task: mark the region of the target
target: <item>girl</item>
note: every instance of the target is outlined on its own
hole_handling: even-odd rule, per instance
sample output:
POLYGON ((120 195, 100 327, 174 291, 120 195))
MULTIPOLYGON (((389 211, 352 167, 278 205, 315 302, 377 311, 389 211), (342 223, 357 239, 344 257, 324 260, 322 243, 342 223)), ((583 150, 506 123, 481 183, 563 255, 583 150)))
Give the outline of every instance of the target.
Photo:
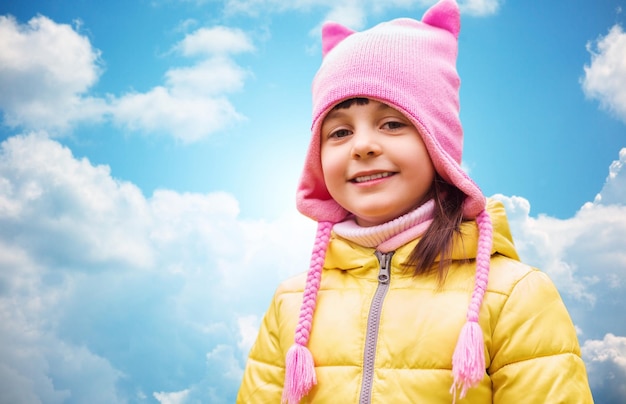
POLYGON ((460 167, 463 139, 458 100, 460 81, 455 67, 460 20, 458 5, 452 0, 442 0, 426 12, 421 21, 398 19, 359 33, 333 23, 325 24, 322 34, 324 60, 313 82, 313 114, 312 137, 297 195, 297 209, 319 223, 309 271, 279 286, 251 350, 237 403, 523 403, 591 403, 592 399, 573 324, 555 287, 545 274, 518 261, 502 205, 488 199, 460 167))

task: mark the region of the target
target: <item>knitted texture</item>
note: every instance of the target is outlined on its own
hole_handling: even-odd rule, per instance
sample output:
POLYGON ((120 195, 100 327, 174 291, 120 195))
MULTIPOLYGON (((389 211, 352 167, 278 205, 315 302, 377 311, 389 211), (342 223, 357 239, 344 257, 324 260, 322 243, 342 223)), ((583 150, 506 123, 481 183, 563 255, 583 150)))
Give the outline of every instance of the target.
POLYGON ((315 373, 313 357, 307 346, 311 331, 313 316, 317 301, 317 296, 320 286, 322 270, 333 224, 329 222, 319 222, 306 281, 299 318, 295 331, 295 339, 294 344, 289 350, 286 358, 285 381, 283 390, 282 403, 297 404, 310 390, 317 382, 315 373))
POLYGON ((476 219, 479 230, 478 248, 476 258, 476 268, 475 283, 467 313, 467 321, 461 331, 452 359, 453 366, 452 370, 454 381, 451 390, 455 401, 459 389, 461 398, 465 397, 468 389, 478 384, 484 376, 485 372, 484 344, 482 330, 478 322, 480 309, 488 283, 489 267, 493 240, 492 235, 492 225, 491 220, 487 212, 483 210, 476 219))
POLYGON ((421 21, 406 18, 389 21, 362 32, 355 32, 336 23, 326 23, 322 29, 323 62, 313 81, 312 90, 313 113, 312 120, 312 135, 297 193, 297 207, 301 212, 317 221, 339 222, 349 214, 329 195, 323 177, 320 155, 320 130, 324 118, 335 105, 349 98, 366 97, 388 104, 401 112, 413 123, 420 133, 437 172, 444 180, 453 184, 467 195, 464 206, 464 217, 473 218, 484 209, 486 201, 480 189, 461 168, 463 132, 459 116, 459 94, 460 80, 456 68, 460 14, 455 0, 442 0, 427 11, 421 21))
POLYGON ((333 228, 335 233, 344 238, 363 246, 375 248, 382 252, 390 252, 423 234, 432 221, 434 206, 434 200, 431 199, 416 209, 389 222, 377 226, 363 227, 359 226, 353 218, 344 221, 336 224, 333 228))

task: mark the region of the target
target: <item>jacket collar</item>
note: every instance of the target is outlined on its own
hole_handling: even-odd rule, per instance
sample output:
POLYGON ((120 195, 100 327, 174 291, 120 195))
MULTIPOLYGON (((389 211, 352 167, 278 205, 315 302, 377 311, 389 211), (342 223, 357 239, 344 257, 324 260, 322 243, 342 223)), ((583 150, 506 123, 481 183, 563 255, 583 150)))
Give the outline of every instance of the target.
MULTIPOLYGON (((341 237, 334 233, 329 244, 324 267, 328 269, 353 270, 359 269, 368 271, 377 268, 378 264, 374 254, 375 248, 365 247, 341 237)), ((492 254, 497 253, 519 261, 519 257, 514 245, 503 203, 489 198, 486 205, 493 224, 493 239, 492 254)), ((478 242, 478 228, 474 220, 461 223, 460 234, 455 237, 452 254, 452 260, 461 260, 474 259, 476 255, 478 242)), ((412 250, 419 241, 419 237, 397 249, 393 259, 395 263, 406 262, 412 250)), ((405 271, 396 264, 393 268, 394 272, 405 272, 410 276, 412 271, 405 271)))

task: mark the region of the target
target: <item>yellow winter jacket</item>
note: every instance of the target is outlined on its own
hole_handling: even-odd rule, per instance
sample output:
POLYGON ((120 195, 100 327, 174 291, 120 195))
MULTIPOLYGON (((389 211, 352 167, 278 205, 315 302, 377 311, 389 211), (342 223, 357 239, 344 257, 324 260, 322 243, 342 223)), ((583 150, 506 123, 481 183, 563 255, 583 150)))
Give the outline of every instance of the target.
MULTIPOLYGON (((365 342, 372 298, 378 285, 379 263, 373 249, 362 247, 333 234, 327 252, 309 344, 316 366, 317 384, 300 403, 358 403, 365 387, 370 403, 451 403, 453 398, 449 391, 452 384, 452 356, 461 328, 465 322, 468 304, 474 284, 477 229, 474 220, 462 224, 462 236, 454 243, 453 262, 443 286, 438 286, 436 275, 414 276, 402 266, 418 240, 399 248, 391 258, 391 280, 382 305, 377 335, 373 377, 368 381, 363 372, 365 342)), ((456 403, 593 403, 574 327, 556 288, 545 274, 519 262, 511 237, 503 206, 490 200, 488 208, 494 227, 494 240, 488 288, 480 312, 479 321, 484 337, 486 364, 485 374, 480 384, 469 390, 466 397, 456 403)), ((306 274, 301 274, 280 285, 262 322, 257 340, 251 350, 237 400, 239 404, 281 403, 285 356, 294 341, 294 330, 298 320, 306 274)))

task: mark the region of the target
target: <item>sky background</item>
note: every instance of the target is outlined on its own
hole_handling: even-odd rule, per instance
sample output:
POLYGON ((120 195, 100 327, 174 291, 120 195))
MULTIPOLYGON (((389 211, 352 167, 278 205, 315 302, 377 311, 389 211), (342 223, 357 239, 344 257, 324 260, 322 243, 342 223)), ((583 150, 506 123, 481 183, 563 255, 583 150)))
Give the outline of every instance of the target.
MULTIPOLYGON (((309 136, 311 80, 321 60, 319 27, 330 18, 358 31, 394 17, 420 17, 432 1, 224 0, 108 0, 0 0, 0 385, 0 403, 233 403, 258 325, 280 280, 307 269, 315 225, 295 210, 295 190, 309 136)), ((576 325, 595 400, 599 403, 626 403, 626 47, 626 0, 554 0, 547 2, 468 0, 458 2, 463 10, 458 69, 462 79, 461 116, 465 130, 464 166, 485 193, 504 202, 522 260, 547 272, 558 287, 576 325)))

